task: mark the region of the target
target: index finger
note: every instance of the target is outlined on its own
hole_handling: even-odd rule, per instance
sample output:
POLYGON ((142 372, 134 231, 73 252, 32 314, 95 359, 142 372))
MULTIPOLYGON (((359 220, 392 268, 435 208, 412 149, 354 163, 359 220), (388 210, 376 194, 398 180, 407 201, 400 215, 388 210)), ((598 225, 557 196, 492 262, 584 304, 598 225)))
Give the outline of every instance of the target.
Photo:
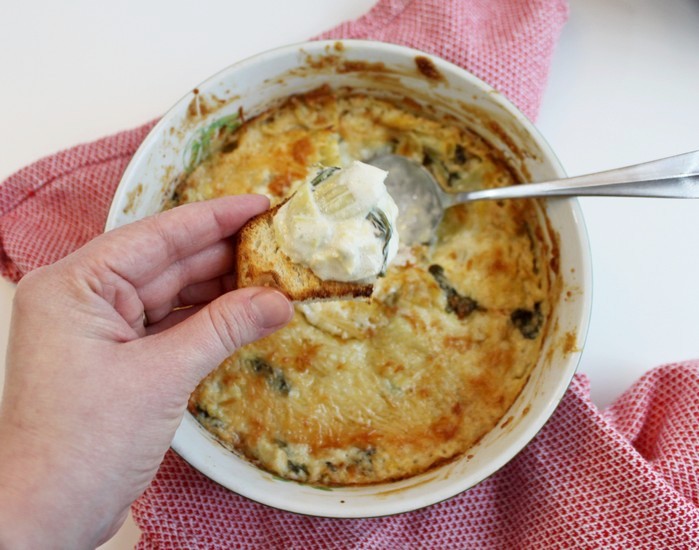
POLYGON ((149 281, 175 262, 198 252, 220 240, 229 237, 239 230, 246 221, 269 208, 269 200, 261 195, 236 195, 184 205, 113 230, 95 239, 85 247, 83 253, 93 255, 95 260, 106 265, 109 269, 138 286, 149 281))

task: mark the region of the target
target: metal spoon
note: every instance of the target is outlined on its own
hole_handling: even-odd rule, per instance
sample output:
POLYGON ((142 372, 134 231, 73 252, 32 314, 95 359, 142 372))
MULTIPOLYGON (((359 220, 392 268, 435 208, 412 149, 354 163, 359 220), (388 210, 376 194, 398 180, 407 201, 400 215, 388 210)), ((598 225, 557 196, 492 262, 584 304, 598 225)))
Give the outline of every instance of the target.
POLYGON ((398 231, 402 242, 408 244, 430 242, 445 210, 454 205, 479 200, 495 200, 521 198, 576 196, 611 196, 679 198, 699 198, 699 150, 663 159, 612 170, 565 179, 457 193, 445 192, 430 173, 420 164, 405 157, 390 154, 373 158, 367 162, 389 172, 384 184, 399 208, 398 231))

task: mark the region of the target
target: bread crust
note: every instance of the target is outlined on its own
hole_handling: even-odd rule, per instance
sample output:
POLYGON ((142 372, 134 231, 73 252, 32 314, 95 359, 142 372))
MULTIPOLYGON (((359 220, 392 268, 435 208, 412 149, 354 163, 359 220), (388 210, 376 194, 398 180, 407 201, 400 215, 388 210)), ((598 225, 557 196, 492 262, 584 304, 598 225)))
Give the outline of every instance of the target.
POLYGON ((339 299, 369 298, 373 291, 373 284, 367 284, 326 280, 322 280, 307 267, 294 262, 279 248, 274 234, 273 217, 284 203, 280 204, 252 218, 240 229, 235 238, 235 252, 234 279, 236 288, 256 286, 264 286, 278 289, 295 302, 306 302, 339 299))

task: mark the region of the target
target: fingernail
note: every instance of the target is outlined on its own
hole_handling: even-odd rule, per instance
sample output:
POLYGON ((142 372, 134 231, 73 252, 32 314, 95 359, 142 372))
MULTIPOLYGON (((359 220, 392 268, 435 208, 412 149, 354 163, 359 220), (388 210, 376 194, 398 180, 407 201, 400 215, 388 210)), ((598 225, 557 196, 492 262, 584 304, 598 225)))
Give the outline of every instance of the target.
POLYGON ((279 326, 288 322, 291 318, 293 314, 293 309, 289 301, 284 295, 277 291, 271 290, 263 290, 249 298, 258 325, 263 328, 271 328, 279 326))

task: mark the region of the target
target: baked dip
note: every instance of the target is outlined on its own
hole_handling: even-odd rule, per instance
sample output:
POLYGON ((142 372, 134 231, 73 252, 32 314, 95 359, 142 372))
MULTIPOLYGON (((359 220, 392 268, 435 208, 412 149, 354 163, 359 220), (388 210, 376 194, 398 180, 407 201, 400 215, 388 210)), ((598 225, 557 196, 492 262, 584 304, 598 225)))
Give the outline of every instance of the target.
MULTIPOLYGON (((520 392, 541 353, 543 339, 549 327, 557 275, 546 259, 545 220, 535 200, 472 203, 449 208, 431 244, 402 246, 383 276, 376 281, 371 299, 297 304, 295 317, 287 327, 270 336, 240 349, 204 379, 190 398, 189 409, 199 422, 228 448, 281 478, 327 486, 369 484, 411 477, 465 453, 501 419, 520 392)), ((227 133, 223 146, 190 171, 178 187, 173 202, 177 204, 240 193, 260 193, 269 196, 274 206, 288 197, 321 166, 347 167, 355 160, 366 161, 381 154, 396 153, 421 162, 446 190, 460 191, 518 183, 504 158, 477 134, 451 119, 428 115, 412 101, 392 101, 352 92, 323 89, 293 97, 227 133)))

